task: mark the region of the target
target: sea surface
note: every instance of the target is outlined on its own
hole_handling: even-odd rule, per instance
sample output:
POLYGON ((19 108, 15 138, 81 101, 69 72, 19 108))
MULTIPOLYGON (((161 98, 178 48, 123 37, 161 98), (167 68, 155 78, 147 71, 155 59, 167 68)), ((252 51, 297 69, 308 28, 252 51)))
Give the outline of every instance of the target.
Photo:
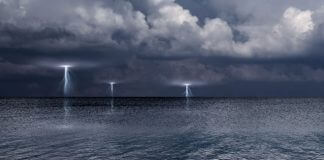
POLYGON ((62 159, 88 159, 92 160, 99 159, 128 159, 132 160, 159 159, 226 159, 230 160, 241 159, 281 159, 314 159, 324 159, 324 98, 187 98, 81 98, 1 98, 0 103, 0 159, 8 160, 25 159, 57 160, 62 159))

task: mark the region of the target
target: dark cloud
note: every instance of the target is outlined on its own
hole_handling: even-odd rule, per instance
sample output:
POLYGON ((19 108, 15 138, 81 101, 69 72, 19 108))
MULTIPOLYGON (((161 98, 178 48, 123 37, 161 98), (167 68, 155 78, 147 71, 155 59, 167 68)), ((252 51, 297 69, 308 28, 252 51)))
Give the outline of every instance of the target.
POLYGON ((107 1, 58 1, 47 3, 37 0, 11 1, 3 0, 1 6, 6 16, 1 17, 1 35, 0 39, 3 45, 12 46, 19 45, 23 42, 29 42, 25 46, 42 48, 59 48, 68 49, 88 46, 95 47, 99 46, 114 47, 122 49, 136 49, 145 52, 147 56, 173 56, 184 55, 246 57, 252 58, 257 57, 282 57, 307 53, 307 47, 312 45, 315 38, 321 30, 321 22, 322 9, 311 5, 301 7, 301 1, 291 2, 283 2, 275 1, 271 3, 264 1, 256 3, 249 1, 243 4, 233 1, 211 1, 205 0, 200 2, 192 1, 187 2, 170 0, 161 1, 157 0, 133 1, 115 1, 111 0, 107 1), (274 14, 270 14, 265 8, 273 8, 280 3, 284 6, 279 9, 274 9, 274 14), (200 11, 206 6, 208 10, 200 11), (205 12, 209 14, 198 15, 205 12))
POLYGON ((200 96, 248 96, 265 95, 276 96, 299 95, 314 96, 322 94, 321 87, 324 80, 323 31, 324 1, 309 2, 305 0, 270 1, 264 0, 247 0, 243 2, 235 0, 112 0, 59 0, 55 1, 45 0, 0 0, 0 65, 1 95, 8 95, 57 96, 62 95, 59 86, 62 76, 62 70, 56 66, 61 64, 70 63, 76 64, 72 71, 74 75, 74 96, 105 96, 107 87, 104 82, 111 80, 120 81, 118 95, 125 96, 181 96, 182 87, 173 85, 180 82, 197 82, 204 84, 192 89, 200 96), (316 91, 311 93, 311 88, 316 91), (283 89, 272 89, 278 87, 283 89))

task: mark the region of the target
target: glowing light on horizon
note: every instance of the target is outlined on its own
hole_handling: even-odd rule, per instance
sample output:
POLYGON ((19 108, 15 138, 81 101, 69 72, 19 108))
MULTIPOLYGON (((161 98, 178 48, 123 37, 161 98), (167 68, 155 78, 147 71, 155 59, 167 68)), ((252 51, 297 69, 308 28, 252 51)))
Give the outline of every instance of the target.
POLYGON ((109 82, 110 88, 110 93, 111 97, 114 97, 114 84, 115 86, 116 82, 109 82))
POLYGON ((185 97, 187 97, 187 98, 192 96, 192 93, 190 88, 191 84, 189 83, 185 83, 183 84, 185 87, 185 97))
POLYGON ((58 67, 65 68, 69 68, 73 66, 71 65, 65 64, 67 65, 61 65, 58 67))
POLYGON ((63 78, 64 84, 64 89, 63 87, 64 92, 64 96, 68 96, 70 92, 70 87, 71 89, 70 85, 70 81, 71 81, 69 69, 69 68, 73 67, 70 65, 61 65, 60 67, 64 68, 64 80, 63 78))

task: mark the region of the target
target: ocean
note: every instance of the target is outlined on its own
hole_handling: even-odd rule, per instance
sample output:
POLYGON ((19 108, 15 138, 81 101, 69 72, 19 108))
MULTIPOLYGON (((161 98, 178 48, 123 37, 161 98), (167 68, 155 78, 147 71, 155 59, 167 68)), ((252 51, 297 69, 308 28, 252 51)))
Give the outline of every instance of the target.
POLYGON ((324 160, 324 98, 58 98, 1 98, 0 103, 0 159, 8 160, 23 159, 92 159, 120 159, 141 160, 148 159, 152 160, 159 159, 222 159, 226 160, 245 159, 320 159, 324 160))

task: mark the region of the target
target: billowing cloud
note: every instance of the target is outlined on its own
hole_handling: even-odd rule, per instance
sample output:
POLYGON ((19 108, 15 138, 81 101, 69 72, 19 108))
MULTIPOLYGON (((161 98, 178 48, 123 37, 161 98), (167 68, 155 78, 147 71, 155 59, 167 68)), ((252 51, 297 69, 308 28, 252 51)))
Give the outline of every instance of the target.
POLYGON ((284 13, 279 22, 271 27, 249 26, 245 26, 241 27, 241 31, 246 32, 249 36, 249 40, 244 43, 236 43, 234 46, 234 50, 239 54, 250 57, 254 55, 262 57, 277 57, 289 55, 297 55, 303 52, 312 35, 315 25, 312 19, 312 12, 307 10, 306 11, 302 11, 298 9, 290 7, 284 13))
MULTIPOLYGON (((234 82, 267 82, 282 83, 287 82, 306 83, 315 82, 322 83, 324 70, 322 53, 324 42, 324 1, 309 2, 305 0, 272 0, 245 0, 244 2, 235 0, 204 0, 198 1, 188 0, 41 0, 0 0, 0 69, 0 79, 17 76, 22 79, 29 76, 43 77, 52 88, 58 88, 52 80, 50 66, 70 62, 74 62, 84 66, 76 69, 83 70, 80 76, 85 94, 87 90, 85 83, 98 85, 105 80, 116 80, 126 82, 150 82, 168 84, 173 81, 192 81, 213 84, 222 84, 234 82)), ((59 71, 53 73, 58 81, 61 75, 59 71)), ((27 85, 38 83, 41 87, 41 81, 34 82, 33 78, 27 85)), ((98 86, 93 86, 94 93, 98 86)))
MULTIPOLYGON (((313 18, 321 16, 320 9, 313 10, 309 9, 300 9, 289 6, 280 14, 269 23, 261 23, 257 24, 259 12, 255 12, 256 16, 245 22, 236 25, 232 25, 221 17, 205 17, 201 24, 199 18, 173 0, 164 1, 154 0, 146 0, 142 2, 144 7, 138 7, 138 3, 124 0, 118 1, 89 1, 85 0, 79 1, 72 0, 68 1, 59 0, 54 2, 35 0, 1 0, 0 5, 1 10, 0 25, 1 37, 0 35, 1 46, 6 47, 15 45, 19 47, 70 48, 83 46, 113 46, 122 49, 139 49, 143 55, 166 56, 219 56, 242 57, 280 57, 307 54, 306 49, 311 46, 316 32, 320 27, 322 22, 313 18), (235 37, 237 33, 245 35, 247 41, 236 41, 235 37), (22 44, 21 40, 29 40, 22 44), (20 33, 28 36, 21 36, 20 33)), ((238 10, 238 12, 249 14, 244 11, 238 10)), ((232 5, 231 1, 226 5, 232 5)))

